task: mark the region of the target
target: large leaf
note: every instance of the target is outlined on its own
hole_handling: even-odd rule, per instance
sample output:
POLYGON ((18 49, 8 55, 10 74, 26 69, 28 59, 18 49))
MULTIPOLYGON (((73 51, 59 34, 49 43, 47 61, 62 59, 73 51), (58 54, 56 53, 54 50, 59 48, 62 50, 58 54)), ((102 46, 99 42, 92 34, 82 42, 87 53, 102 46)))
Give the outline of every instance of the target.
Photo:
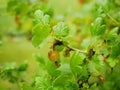
POLYGON ((48 36, 51 30, 50 25, 46 24, 43 25, 39 24, 35 26, 33 30, 33 33, 34 35, 32 39, 32 42, 35 47, 36 47, 40 46, 38 45, 41 44, 44 39, 48 36))

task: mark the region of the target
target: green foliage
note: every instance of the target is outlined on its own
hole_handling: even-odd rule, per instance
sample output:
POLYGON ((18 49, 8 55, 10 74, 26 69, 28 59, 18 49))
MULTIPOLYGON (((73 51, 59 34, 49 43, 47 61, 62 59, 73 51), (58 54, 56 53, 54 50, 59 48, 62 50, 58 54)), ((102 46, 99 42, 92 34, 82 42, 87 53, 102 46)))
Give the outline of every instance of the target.
POLYGON ((50 19, 49 15, 44 15, 44 14, 41 10, 37 10, 35 13, 35 20, 36 24, 34 28, 33 27, 33 32, 34 36, 32 40, 33 45, 36 47, 37 47, 41 44, 44 39, 46 39, 46 38, 50 33, 51 29, 49 23, 49 19, 50 19))
POLYGON ((48 24, 50 21, 50 16, 48 15, 44 15, 43 11, 39 10, 38 10, 36 11, 35 12, 35 22, 41 24, 48 24))
POLYGON ((54 32, 54 36, 58 38, 60 38, 68 36, 69 32, 69 30, 68 26, 66 26, 64 22, 61 22, 59 23, 55 26, 53 28, 54 32))
POLYGON ((32 40, 33 45, 36 47, 37 47, 41 44, 43 40, 47 38, 47 37, 50 33, 51 30, 50 25, 46 24, 44 25, 38 24, 33 28, 33 32, 34 36, 32 40))
POLYGON ((35 82, 36 82, 35 85, 36 86, 35 89, 38 90, 50 90, 51 86, 51 80, 45 77, 36 77, 35 82))
POLYGON ((9 82, 14 83, 18 83, 23 80, 24 80, 24 72, 22 71, 26 71, 26 70, 28 66, 27 62, 22 63, 18 68, 16 64, 17 63, 5 63, 0 69, 0 77, 4 80, 9 80, 9 82))
MULTIPOLYGON (((39 70, 36 72, 32 82, 28 83, 24 78, 24 74, 28 66, 27 62, 23 62, 19 67, 14 63, 7 63, 0 68, 0 77, 4 80, 8 80, 12 83, 20 84, 21 90, 114 90, 119 90, 120 88, 118 81, 120 81, 119 75, 120 75, 119 69, 120 67, 120 20, 118 19, 119 15, 118 10, 119 12, 119 5, 117 0, 96 0, 96 3, 84 4, 89 2, 89 0, 85 1, 80 1, 81 5, 81 12, 85 14, 78 13, 79 20, 75 19, 72 24, 70 20, 74 18, 74 15, 70 16, 64 15, 65 19, 64 22, 59 20, 60 16, 52 17, 52 10, 47 6, 44 3, 40 4, 36 1, 33 6, 27 3, 29 2, 23 2, 24 0, 20 2, 16 0, 12 0, 8 2, 7 9, 8 11, 18 15, 17 20, 19 23, 18 17, 25 16, 23 15, 28 15, 28 18, 34 18, 33 23, 32 39, 32 43, 35 47, 39 47, 41 45, 46 48, 44 52, 45 52, 45 58, 40 54, 35 54, 34 57, 39 65, 39 70), (88 10, 84 9, 91 6, 93 7, 88 10), (93 37, 90 37, 88 29, 93 37), (92 8, 94 12, 90 13, 92 8), (45 42, 48 45, 44 45, 45 42), (92 14, 93 17, 89 16, 92 14), (86 16, 86 11, 88 15, 86 16), (116 15, 114 15, 115 13, 116 11, 116 15)), ((45 2, 44 0, 40 1, 45 2)))
POLYGON ((92 37, 93 36, 100 36, 104 34, 105 32, 106 26, 103 22, 103 18, 102 17, 98 17, 98 19, 97 17, 93 23, 92 22, 90 29, 92 37))
POLYGON ((107 40, 115 40, 117 36, 118 27, 113 28, 111 31, 108 32, 107 36, 107 40))
POLYGON ((120 54, 120 42, 116 43, 112 48, 112 52, 111 57, 115 58, 119 56, 120 54))

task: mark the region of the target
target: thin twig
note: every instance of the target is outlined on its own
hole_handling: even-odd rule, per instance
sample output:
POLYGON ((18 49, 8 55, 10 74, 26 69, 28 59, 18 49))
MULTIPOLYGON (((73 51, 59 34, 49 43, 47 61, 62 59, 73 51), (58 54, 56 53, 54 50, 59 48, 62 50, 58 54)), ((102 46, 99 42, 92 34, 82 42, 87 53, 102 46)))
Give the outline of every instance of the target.
MULTIPOLYGON (((76 48, 72 47, 71 46, 66 44, 61 44, 64 46, 68 48, 73 51, 77 51, 77 52, 86 54, 87 52, 76 48)), ((56 41, 62 42, 62 41, 55 38, 56 41)))
POLYGON ((70 46, 69 45, 65 45, 66 47, 74 51, 78 51, 80 53, 84 53, 85 55, 86 51, 81 50, 70 46))

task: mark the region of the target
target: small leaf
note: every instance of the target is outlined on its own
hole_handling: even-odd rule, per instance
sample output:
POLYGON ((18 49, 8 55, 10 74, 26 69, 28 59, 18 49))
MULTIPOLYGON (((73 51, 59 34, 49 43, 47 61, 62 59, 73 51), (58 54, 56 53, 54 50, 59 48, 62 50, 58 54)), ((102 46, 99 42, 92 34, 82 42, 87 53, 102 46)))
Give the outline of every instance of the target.
POLYGON ((59 75, 60 73, 59 69, 58 71, 57 69, 54 62, 48 61, 47 62, 46 69, 47 71, 50 75, 55 77, 59 75))
POLYGON ((66 26, 64 22, 61 22, 59 23, 55 26, 53 27, 54 33, 54 35, 58 38, 60 38, 68 36, 69 32, 69 30, 68 26, 66 26))
POLYGON ((35 90, 49 90, 49 88, 50 88, 52 83, 50 79, 46 77, 36 77, 35 82, 35 90))
POLYGON ((61 51, 65 48, 64 47, 63 45, 57 45, 56 47, 55 45, 55 50, 60 52, 61 51))
POLYGON ((81 56, 79 52, 75 52, 72 56, 70 63, 70 67, 72 72, 75 76, 81 75, 81 72, 84 67, 81 66, 82 62, 83 62, 84 56, 81 56))
POLYGON ((45 62, 44 58, 40 55, 36 55, 38 54, 34 55, 35 59, 39 62, 39 66, 43 68, 45 68, 45 62))
POLYGON ((25 71, 26 70, 28 66, 28 62, 27 61, 23 62, 19 67, 18 70, 21 71, 25 71))
POLYGON ((48 24, 50 21, 50 16, 48 15, 44 15, 43 11, 39 10, 36 10, 35 13, 35 18, 34 22, 40 24, 48 24))
POLYGON ((103 18, 101 17, 97 17, 99 18, 95 18, 97 19, 92 23, 90 29, 92 37, 93 36, 99 36, 104 34, 105 32, 106 26, 107 25, 103 24, 103 18))
POLYGON ((60 75, 54 80, 53 85, 56 86, 60 86, 64 87, 66 84, 69 78, 69 76, 64 74, 62 75, 60 75))
POLYGON ((107 40, 115 40, 115 39, 117 36, 117 32, 119 28, 117 27, 113 28, 110 32, 108 32, 107 36, 107 40))
POLYGON ((96 90, 97 88, 97 84, 96 83, 94 84, 90 87, 90 90, 96 90))
POLYGON ((36 10, 35 12, 35 16, 38 20, 39 19, 43 18, 44 14, 41 10, 36 10))
POLYGON ((107 61, 112 68, 115 67, 115 66, 118 62, 118 60, 110 58, 109 57, 107 61))

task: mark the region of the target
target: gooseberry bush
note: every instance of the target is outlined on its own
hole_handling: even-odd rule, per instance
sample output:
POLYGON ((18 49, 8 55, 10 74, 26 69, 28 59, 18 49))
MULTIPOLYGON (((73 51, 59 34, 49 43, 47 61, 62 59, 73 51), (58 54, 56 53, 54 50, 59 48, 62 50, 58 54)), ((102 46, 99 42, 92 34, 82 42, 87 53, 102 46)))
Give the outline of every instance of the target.
MULTIPOLYGON (((14 82, 22 82, 21 86, 22 90, 119 90, 120 88, 119 81, 120 83, 120 69, 119 71, 120 65, 120 18, 120 4, 119 0, 104 0, 107 2, 101 2, 103 0, 94 3, 89 13, 90 17, 86 19, 90 19, 88 23, 87 24, 81 25, 81 17, 74 18, 72 22, 75 27, 75 29, 71 28, 71 25, 69 25, 68 21, 64 20, 56 20, 51 16, 40 9, 35 10, 34 14, 33 27, 32 33, 33 35, 31 42, 32 42, 33 46, 37 48, 42 50, 43 47, 49 47, 49 51, 45 51, 47 56, 48 56, 47 59, 42 56, 43 55, 35 54, 34 57, 39 64, 39 70, 31 83, 28 83, 24 78, 16 77, 18 76, 18 72, 19 74, 26 70, 27 66, 26 62, 21 65, 22 66, 17 67, 13 67, 14 65, 8 69, 3 67, 0 72, 1 77, 5 76, 5 77, 9 76, 9 81, 14 82), (78 36, 76 41, 75 38, 72 37, 78 36), (82 38, 82 41, 79 41, 79 38, 82 38), (80 28, 80 24, 81 26, 83 25, 83 28, 80 28), (79 43, 76 46, 75 42, 79 43), (84 36, 84 35, 88 35, 89 36, 84 36), (17 76, 13 77, 15 75, 17 75, 17 76)), ((87 22, 82 22, 82 23, 86 23, 87 22)))

